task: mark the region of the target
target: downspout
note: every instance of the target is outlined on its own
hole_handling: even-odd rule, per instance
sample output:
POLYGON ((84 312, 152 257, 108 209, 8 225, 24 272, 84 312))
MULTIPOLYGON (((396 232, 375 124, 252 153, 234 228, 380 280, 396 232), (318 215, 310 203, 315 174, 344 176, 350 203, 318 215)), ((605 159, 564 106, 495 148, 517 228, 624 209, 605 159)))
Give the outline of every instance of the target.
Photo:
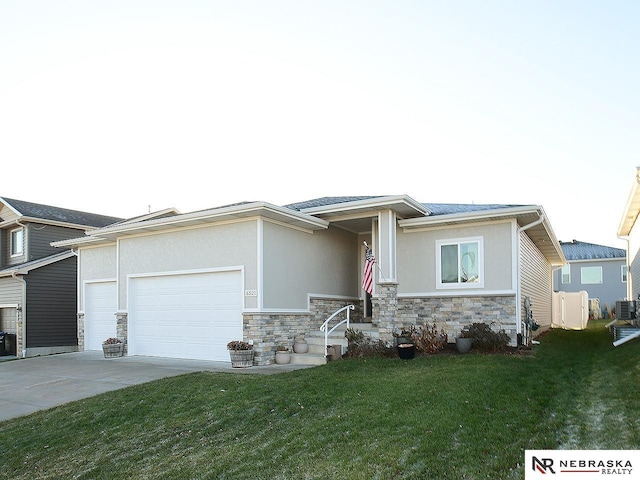
MULTIPOLYGON (((18 276, 17 272, 13 271, 11 275, 13 279, 21 283, 22 285, 22 305, 19 304, 16 308, 16 312, 17 316, 21 316, 21 339, 22 353, 21 357, 24 358, 26 357, 26 323, 24 320, 26 316, 26 282, 22 276, 18 276)), ((16 354, 18 354, 17 347, 18 342, 16 340, 16 354)))
POLYGON ((516 265, 518 265, 517 274, 516 302, 518 307, 517 310, 517 318, 516 333, 522 337, 522 310, 521 285, 521 268, 522 268, 520 260, 521 254, 521 243, 520 234, 525 231, 544 222, 545 218, 544 214, 538 211, 539 218, 536 220, 528 224, 518 228, 518 249, 517 254, 518 256, 516 265))

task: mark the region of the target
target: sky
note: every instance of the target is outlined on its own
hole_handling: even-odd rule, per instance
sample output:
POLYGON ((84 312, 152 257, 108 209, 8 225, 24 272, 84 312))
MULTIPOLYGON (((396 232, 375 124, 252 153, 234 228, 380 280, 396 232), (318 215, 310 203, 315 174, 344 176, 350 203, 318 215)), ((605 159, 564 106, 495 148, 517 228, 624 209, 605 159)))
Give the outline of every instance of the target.
POLYGON ((4 0, 0 3, 0 196, 127 218, 171 206, 185 212, 245 201, 262 201, 282 205, 324 196, 406 195, 425 203, 492 203, 543 206, 558 240, 576 240, 624 248, 616 232, 640 161, 640 3, 636 0, 473 1, 469 0, 175 1, 153 0, 72 1, 4 0))

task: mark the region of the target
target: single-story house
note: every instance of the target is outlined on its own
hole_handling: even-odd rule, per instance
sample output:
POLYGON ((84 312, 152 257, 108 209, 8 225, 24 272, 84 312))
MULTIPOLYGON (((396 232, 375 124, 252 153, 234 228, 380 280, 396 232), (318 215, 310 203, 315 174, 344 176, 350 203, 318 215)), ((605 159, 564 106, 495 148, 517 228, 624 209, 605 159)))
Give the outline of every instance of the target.
POLYGON ((591 302, 597 301, 597 311, 592 312, 595 318, 608 317, 614 311, 616 301, 625 299, 627 284, 627 270, 626 253, 624 249, 574 240, 570 242, 560 242, 564 254, 567 262, 562 268, 554 271, 554 291, 571 292, 586 291, 591 302))
POLYGON ((619 225, 617 233, 618 237, 626 240, 626 254, 628 269, 626 300, 638 300, 640 297, 640 225, 637 221, 640 213, 640 167, 636 167, 634 176, 630 178, 631 186, 619 225))
POLYGON ((522 330, 525 296, 531 302, 540 333, 551 325, 552 269, 565 263, 563 252, 541 205, 453 205, 421 203, 406 195, 389 196, 329 197, 283 206, 262 202, 248 202, 182 214, 175 211, 155 218, 130 221, 86 231, 86 236, 54 243, 58 248, 73 248, 78 254, 79 346, 85 349, 100 349, 104 338, 117 336, 126 342, 129 355, 146 355, 228 361, 227 342, 238 339, 253 341, 256 365, 272 363, 277 344, 292 343, 296 336, 314 331, 334 312, 348 304, 356 305, 352 320, 371 323, 381 340, 392 343, 394 333, 404 326, 435 323, 446 330, 451 340, 468 324, 481 321, 506 331, 515 347, 522 330), (361 287, 367 242, 375 256, 373 295, 367 295, 361 287))
POLYGON ((99 228, 121 220, 116 217, 112 217, 1 197, 0 202, 0 331, 5 340, 0 347, 0 354, 6 353, 20 357, 72 351, 77 350, 77 258, 73 251, 51 247, 51 242, 74 238, 84 234, 84 230, 99 228))

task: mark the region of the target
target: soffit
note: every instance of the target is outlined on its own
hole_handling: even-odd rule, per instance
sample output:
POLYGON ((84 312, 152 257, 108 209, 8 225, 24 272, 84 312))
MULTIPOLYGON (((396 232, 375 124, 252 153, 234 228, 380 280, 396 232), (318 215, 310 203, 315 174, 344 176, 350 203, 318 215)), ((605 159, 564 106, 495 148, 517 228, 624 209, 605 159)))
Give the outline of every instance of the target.
POLYGON ((640 182, 640 168, 639 168, 628 198, 619 226, 617 234, 620 236, 628 236, 633 228, 633 227, 640 212, 640 192, 638 182, 640 182))

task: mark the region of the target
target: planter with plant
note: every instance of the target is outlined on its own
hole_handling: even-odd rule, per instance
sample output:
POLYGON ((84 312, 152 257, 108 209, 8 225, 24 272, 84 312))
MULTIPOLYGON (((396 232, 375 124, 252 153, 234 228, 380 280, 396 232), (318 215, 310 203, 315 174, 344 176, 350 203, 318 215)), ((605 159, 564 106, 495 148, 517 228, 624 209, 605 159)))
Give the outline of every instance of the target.
POLYGON ((476 322, 466 327, 468 335, 474 339, 473 344, 474 348, 483 352, 494 353, 506 351, 510 338, 502 328, 498 331, 494 331, 489 324, 481 322, 476 322))
POLYGON ((471 348, 474 341, 474 337, 472 332, 470 332, 469 327, 465 327, 455 339, 456 346, 457 350, 461 353, 465 353, 469 352, 471 348))
POLYGON ((291 360, 291 355, 288 347, 284 346, 278 346, 276 352, 275 356, 275 360, 276 364, 289 364, 291 360))
POLYGON ((234 340, 227 344, 227 348, 229 351, 231 362, 233 368, 245 368, 253 366, 253 358, 254 356, 253 345, 247 342, 238 340, 234 340))
POLYGON ((105 340, 102 344, 103 353, 105 358, 113 358, 122 357, 124 353, 124 344, 119 338, 112 337, 105 340))
POLYGON ((305 339, 304 337, 300 336, 295 339, 295 340, 293 348, 295 353, 307 353, 309 348, 308 344, 305 339))

